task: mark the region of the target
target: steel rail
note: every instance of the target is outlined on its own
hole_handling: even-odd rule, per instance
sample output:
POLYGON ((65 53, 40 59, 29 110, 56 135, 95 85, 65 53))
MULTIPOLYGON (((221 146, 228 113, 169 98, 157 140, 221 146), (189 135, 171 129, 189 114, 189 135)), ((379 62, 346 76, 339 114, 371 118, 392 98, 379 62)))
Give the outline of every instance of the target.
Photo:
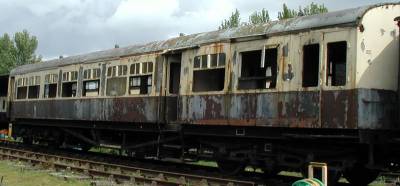
POLYGON ((92 177, 97 176, 104 177, 108 177, 112 179, 125 180, 133 185, 139 184, 164 185, 168 186, 171 185, 211 185, 244 186, 251 186, 256 185, 254 182, 220 178, 216 177, 211 177, 192 174, 185 174, 174 172, 162 171, 138 167, 116 164, 109 162, 101 162, 89 160, 49 154, 39 152, 35 152, 31 150, 0 146, 0 158, 4 160, 13 160, 24 161, 33 164, 37 164, 57 170, 62 169, 77 171, 92 177))

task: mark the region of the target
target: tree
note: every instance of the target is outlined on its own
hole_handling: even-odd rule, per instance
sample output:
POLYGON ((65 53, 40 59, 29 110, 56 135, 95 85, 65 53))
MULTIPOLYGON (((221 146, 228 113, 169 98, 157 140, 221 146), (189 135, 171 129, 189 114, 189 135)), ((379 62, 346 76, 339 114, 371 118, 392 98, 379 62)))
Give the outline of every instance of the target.
POLYGON ((281 20, 295 17, 299 14, 294 10, 289 9, 285 3, 284 2, 282 12, 278 12, 278 19, 281 20))
POLYGON ((14 44, 9 35, 8 34, 4 34, 1 38, 0 36, 0 74, 7 74, 12 67, 13 69, 15 63, 14 56, 15 51, 14 44))
POLYGON ((256 11, 252 14, 249 17, 249 24, 258 24, 270 22, 270 19, 269 14, 267 10, 263 8, 260 12, 256 11))
POLYGON ((228 20, 226 19, 223 21, 222 22, 219 28, 219 30, 225 29, 238 27, 240 24, 240 14, 238 10, 236 9, 231 15, 228 20))
MULTIPOLYGON (((322 4, 323 5, 319 5, 317 4, 312 2, 309 6, 306 6, 303 10, 304 15, 312 15, 317 14, 324 13, 328 12, 328 9, 322 4)), ((300 8, 301 10, 301 7, 300 8)))
POLYGON ((308 5, 303 8, 299 7, 299 10, 297 11, 293 9, 289 9, 286 5, 287 4, 283 4, 283 8, 281 13, 280 11, 278 14, 278 19, 280 20, 297 17, 301 16, 305 16, 317 14, 324 13, 328 12, 328 10, 323 4, 321 5, 317 4, 312 2, 310 5, 308 5))
POLYGON ((35 36, 31 36, 27 30, 23 30, 22 32, 18 32, 14 34, 14 38, 12 40, 8 34, 4 34, 0 39, 0 74, 4 74, 8 73, 11 69, 21 65, 27 64, 36 63, 41 61, 41 56, 36 56, 35 54, 38 44, 37 38, 35 36))

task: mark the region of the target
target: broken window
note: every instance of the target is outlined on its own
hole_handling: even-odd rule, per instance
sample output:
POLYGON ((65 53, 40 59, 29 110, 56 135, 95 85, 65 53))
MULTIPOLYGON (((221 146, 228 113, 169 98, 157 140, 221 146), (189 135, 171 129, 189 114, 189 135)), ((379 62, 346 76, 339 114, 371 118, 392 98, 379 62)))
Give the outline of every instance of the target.
POLYGON ((302 86, 305 87, 314 87, 318 86, 319 72, 319 64, 320 48, 319 44, 309 44, 311 45, 307 45, 303 46, 303 73, 302 86))
POLYGON ((77 95, 77 86, 78 72, 76 71, 71 71, 69 72, 63 72, 62 77, 62 97, 76 97, 77 95))
POLYGON ((127 77, 126 78, 127 72, 127 66, 125 65, 116 65, 118 66, 114 66, 108 67, 107 72, 107 78, 106 95, 109 96, 120 96, 125 95, 126 91, 127 77))
POLYGON ((153 63, 151 62, 140 62, 142 63, 137 63, 131 64, 130 68, 129 87, 129 94, 132 95, 145 94, 149 94, 151 93, 152 85, 153 63))
POLYGON ((40 88, 40 76, 32 76, 34 77, 30 77, 28 83, 28 99, 35 99, 39 98, 40 88))
POLYGON ((220 91, 224 89, 225 67, 225 53, 219 53, 217 54, 211 54, 207 55, 197 56, 194 59, 193 84, 193 92, 216 91, 220 91))
POLYGON ((336 42, 328 43, 327 46, 327 78, 327 86, 344 86, 346 83, 346 71, 347 49, 347 43, 346 41, 342 41, 340 42, 336 42))
POLYGON ((27 87, 28 82, 28 78, 19 78, 17 81, 17 92, 16 90, 17 94, 17 99, 26 99, 28 90, 28 85, 27 87))
POLYGON ((99 86, 100 82, 101 70, 100 68, 95 68, 93 69, 88 69, 84 70, 83 85, 83 96, 98 96, 99 94, 99 86))
POLYGON ((277 48, 266 48, 268 49, 261 50, 242 52, 241 55, 241 68, 238 89, 244 90, 249 89, 270 89, 276 87, 277 71, 277 52, 278 52, 277 48))
POLYGON ((57 88, 58 78, 58 74, 48 74, 46 75, 45 76, 44 94, 44 98, 55 98, 57 95, 57 88))

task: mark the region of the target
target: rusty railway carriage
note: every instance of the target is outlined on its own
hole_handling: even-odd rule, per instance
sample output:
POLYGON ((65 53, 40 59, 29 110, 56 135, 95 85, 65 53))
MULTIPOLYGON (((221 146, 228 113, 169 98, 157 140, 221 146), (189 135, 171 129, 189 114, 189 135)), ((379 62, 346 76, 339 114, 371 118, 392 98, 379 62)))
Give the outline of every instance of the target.
POLYGON ((6 128, 7 128, 8 124, 7 111, 7 106, 8 102, 7 99, 8 81, 8 75, 0 75, 0 127, 1 129, 6 128))
POLYGON ((57 59, 41 63, 18 67, 10 73, 8 94, 9 98, 9 117, 13 127, 14 135, 22 137, 25 143, 33 142, 59 146, 80 146, 83 150, 93 146, 110 145, 120 148, 129 155, 140 157, 177 158, 184 160, 210 159, 216 161, 224 173, 236 173, 248 165, 261 168, 269 175, 282 170, 302 170, 309 161, 327 162, 330 168, 330 178, 334 179, 342 173, 351 182, 357 185, 364 184, 374 179, 379 171, 395 168, 399 162, 398 142, 399 136, 398 110, 399 28, 395 19, 400 13, 400 3, 389 3, 362 7, 323 14, 272 22, 267 24, 182 36, 164 41, 113 49, 57 59))

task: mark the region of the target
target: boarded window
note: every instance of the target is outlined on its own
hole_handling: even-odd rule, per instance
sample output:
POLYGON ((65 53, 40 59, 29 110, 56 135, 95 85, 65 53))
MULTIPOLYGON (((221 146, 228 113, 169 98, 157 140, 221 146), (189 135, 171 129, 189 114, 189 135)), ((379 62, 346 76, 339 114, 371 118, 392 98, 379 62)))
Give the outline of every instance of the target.
POLYGON ((220 53, 216 54, 213 54, 197 56, 194 58, 194 62, 193 66, 194 70, 193 75, 193 84, 192 91, 195 92, 216 91, 220 91, 224 89, 225 67, 225 53, 220 53))
POLYGON ((319 76, 318 77, 319 71, 319 64, 320 48, 319 44, 309 44, 311 45, 307 45, 303 46, 303 75, 302 86, 305 87, 314 87, 318 86, 318 82, 319 76))
POLYGON ((141 63, 137 63, 131 64, 130 68, 129 89, 129 94, 131 95, 146 94, 150 94, 152 89, 152 86, 153 62, 139 62, 141 63))
POLYGON ((125 77, 116 77, 112 78, 108 78, 107 80, 106 95, 109 96, 121 96, 125 95, 126 90, 127 78, 125 77))
POLYGON ((241 53, 241 70, 238 89, 268 89, 276 87, 277 71, 277 48, 271 48, 263 50, 260 50, 244 52, 241 53))
POLYGON ((347 43, 346 41, 342 41, 340 42, 336 42, 328 43, 327 48, 327 70, 328 68, 327 75, 327 85, 334 86, 344 86, 346 83, 346 71, 347 49, 347 43))

